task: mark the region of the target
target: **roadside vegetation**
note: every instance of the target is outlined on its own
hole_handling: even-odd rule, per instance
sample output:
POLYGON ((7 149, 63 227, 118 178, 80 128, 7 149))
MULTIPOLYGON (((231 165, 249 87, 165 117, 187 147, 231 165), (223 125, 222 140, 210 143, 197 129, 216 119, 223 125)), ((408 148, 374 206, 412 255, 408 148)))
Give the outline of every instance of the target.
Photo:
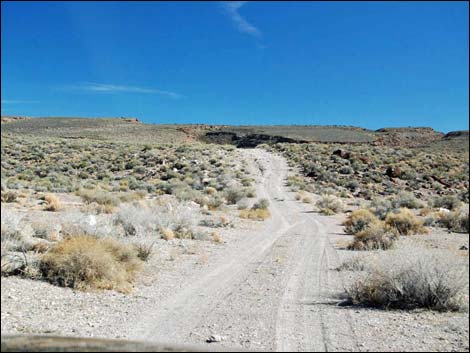
POLYGON ((378 197, 393 196, 404 192, 414 197, 411 203, 404 196, 399 204, 395 204, 394 207, 418 208, 422 206, 428 201, 438 198, 434 207, 441 207, 446 206, 457 207, 459 202, 468 203, 469 199, 468 189, 469 185, 469 157, 468 150, 454 149, 436 149, 424 147, 417 148, 377 146, 369 144, 333 144, 317 143, 299 144, 279 143, 272 145, 262 145, 265 149, 280 153, 285 156, 291 165, 299 169, 301 175, 292 175, 286 183, 295 191, 304 190, 318 194, 323 194, 325 189, 333 189, 337 197, 341 194, 357 197, 368 200, 378 197))
POLYGON ((467 287, 465 277, 465 267, 454 257, 447 254, 438 254, 416 247, 410 246, 405 248, 394 250, 385 254, 381 254, 368 261, 363 258, 359 260, 351 260, 341 266, 340 270, 350 270, 359 271, 359 278, 348 286, 347 291, 348 298, 351 304, 384 309, 398 309, 411 310, 421 308, 439 311, 453 311, 468 310, 468 303, 465 298, 465 292, 467 287))
POLYGON ((257 200, 252 178, 244 161, 239 159, 233 146, 190 144, 139 144, 81 139, 39 138, 24 139, 6 134, 1 141, 2 165, 1 198, 2 204, 1 231, 1 276, 19 275, 28 278, 41 279, 57 285, 83 290, 96 289, 130 290, 143 265, 157 249, 154 242, 203 241, 221 244, 224 238, 214 229, 232 227, 234 216, 259 221, 269 218, 269 202, 264 199, 257 200))
MULTIPOLYGON (((444 229, 454 233, 469 233, 469 208, 468 204, 469 170, 468 149, 413 148, 364 145, 310 144, 285 144, 263 145, 265 149, 283 154, 288 160, 291 167, 300 172, 289 174, 286 185, 296 193, 295 200, 305 202, 307 195, 316 195, 315 210, 325 215, 346 214, 343 224, 345 233, 353 237, 342 249, 349 253, 348 258, 337 269, 341 271, 353 271, 346 287, 347 300, 353 305, 386 309, 414 310, 419 308, 440 311, 468 310, 468 282, 465 278, 469 266, 462 264, 461 257, 447 250, 432 251, 436 245, 418 246, 430 233, 444 229)), ((463 245, 460 255, 468 259, 468 248, 463 245)))

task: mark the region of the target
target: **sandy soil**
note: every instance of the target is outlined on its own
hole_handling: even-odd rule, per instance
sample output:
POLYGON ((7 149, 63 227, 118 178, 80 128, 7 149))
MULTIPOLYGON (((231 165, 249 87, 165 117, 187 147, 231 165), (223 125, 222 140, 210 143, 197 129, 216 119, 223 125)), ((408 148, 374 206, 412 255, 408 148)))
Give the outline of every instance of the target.
MULTIPOLYGON (((250 350, 289 351, 469 351, 468 313, 438 313, 427 311, 386 311, 340 306, 339 294, 344 292, 344 286, 352 278, 350 273, 335 270, 352 253, 341 249, 341 244, 351 239, 342 232, 341 221, 343 216, 326 217, 312 211, 313 206, 295 201, 295 195, 283 184, 289 170, 284 159, 258 149, 239 150, 257 176, 257 197, 269 199, 272 217, 264 222, 243 222, 235 228, 223 231, 224 244, 184 241, 158 242, 158 254, 149 264, 146 272, 133 293, 126 295, 112 292, 86 293, 55 287, 48 284, 15 278, 2 278, 2 333, 50 333, 76 336, 137 339, 145 341, 204 344, 210 335, 220 336, 220 342, 211 343, 212 347, 238 347, 250 350)), ((468 244, 468 235, 451 234, 450 247, 468 244)), ((461 256, 468 264, 468 251, 461 256)))

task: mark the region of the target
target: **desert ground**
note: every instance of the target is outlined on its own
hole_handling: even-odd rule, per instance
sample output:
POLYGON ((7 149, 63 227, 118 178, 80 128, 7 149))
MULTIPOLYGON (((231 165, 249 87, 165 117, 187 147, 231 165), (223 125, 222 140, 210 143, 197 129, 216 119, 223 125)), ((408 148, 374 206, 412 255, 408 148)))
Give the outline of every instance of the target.
POLYGON ((229 127, 186 126, 142 127, 138 120, 48 119, 2 119, 2 236, 1 319, 2 335, 32 334, 119 339, 256 351, 469 351, 468 131, 445 135, 428 129, 388 129, 373 131, 348 127, 335 128, 229 127))

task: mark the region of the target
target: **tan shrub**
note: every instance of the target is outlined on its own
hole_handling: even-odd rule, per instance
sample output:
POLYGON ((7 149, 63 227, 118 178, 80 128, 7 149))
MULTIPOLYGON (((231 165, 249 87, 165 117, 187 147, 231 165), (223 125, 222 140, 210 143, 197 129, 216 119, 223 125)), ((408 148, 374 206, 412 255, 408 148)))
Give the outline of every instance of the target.
POLYGON ((31 250, 38 253, 44 253, 48 251, 50 249, 51 245, 48 241, 36 241, 35 243, 31 245, 31 250))
MULTIPOLYGON (((138 191, 134 192, 130 192, 122 193, 118 195, 120 201, 123 202, 129 202, 136 201, 144 199, 147 194, 146 192, 142 191, 138 191)), ((104 205, 108 205, 110 204, 106 204, 104 205)))
POLYGON ((108 214, 112 214, 114 212, 115 208, 116 207, 110 204, 104 204, 106 205, 101 205, 100 204, 102 213, 108 214))
POLYGON ((356 233, 353 241, 348 247, 348 249, 353 250, 387 250, 393 247, 394 243, 398 238, 398 234, 392 230, 387 227, 382 221, 377 220, 370 223, 363 229, 357 233, 356 233))
POLYGON ((374 222, 378 222, 379 220, 371 211, 364 209, 360 209, 354 211, 349 215, 347 219, 343 224, 345 227, 345 232, 351 234, 355 234, 363 230, 370 224, 374 222))
POLYGON ((211 187, 209 187, 205 188, 205 190, 206 194, 211 195, 213 195, 217 193, 217 190, 215 188, 211 187))
POLYGON ((270 217, 271 215, 268 209, 247 209, 245 210, 241 210, 239 216, 244 219, 248 219, 262 221, 270 217))
POLYGON ((403 208, 397 213, 389 213, 385 220, 385 224, 389 227, 396 230, 401 235, 407 235, 425 233, 427 232, 426 228, 423 225, 423 221, 419 219, 409 209, 403 208))
POLYGON ((230 224, 230 220, 227 216, 223 215, 222 214, 219 218, 221 226, 225 227, 229 225, 230 224))
POLYGON ((44 198, 44 199, 46 203, 45 208, 45 210, 50 211, 59 211, 62 207, 62 206, 58 197, 53 194, 46 194, 44 198))
POLYGON ((309 196, 306 196, 302 198, 302 202, 305 203, 309 203, 309 204, 313 203, 313 199, 309 196))
POLYGON ((128 191, 129 189, 129 181, 127 180, 121 180, 119 186, 119 190, 122 191, 128 191))
POLYGON ((59 242, 40 258, 40 269, 44 277, 53 284, 82 290, 91 289, 113 289, 124 292, 129 291, 136 272, 141 268, 141 262, 138 258, 135 248, 112 239, 100 239, 90 236, 79 235, 67 238, 59 242))
POLYGON ((98 190, 81 190, 77 192, 77 195, 81 197, 84 202, 90 204, 94 202, 100 205, 106 205, 115 207, 119 205, 120 199, 108 192, 97 189, 98 190))
POLYGON ((218 243, 222 243, 223 241, 221 237, 218 232, 213 231, 215 232, 211 232, 210 235, 213 241, 213 242, 218 243))
POLYGON ((166 228, 162 228, 160 231, 162 235, 162 239, 166 240, 167 241, 171 240, 175 238, 175 234, 172 229, 166 228))
POLYGON ((425 216, 429 216, 432 212, 432 211, 429 207, 425 207, 423 208, 419 211, 419 215, 425 217, 425 216))

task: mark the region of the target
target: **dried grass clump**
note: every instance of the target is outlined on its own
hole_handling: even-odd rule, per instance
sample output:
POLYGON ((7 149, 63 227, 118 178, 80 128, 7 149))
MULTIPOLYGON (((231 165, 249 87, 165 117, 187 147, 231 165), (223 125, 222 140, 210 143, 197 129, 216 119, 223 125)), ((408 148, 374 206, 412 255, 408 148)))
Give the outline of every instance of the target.
POLYGON ((324 195, 317 201, 316 205, 320 210, 321 213, 327 215, 332 215, 342 211, 344 208, 343 202, 338 198, 332 195, 324 195))
POLYGON ((378 266, 369 268, 366 276, 361 278, 347 289, 347 294, 353 304, 386 309, 403 309, 410 310, 418 308, 425 308, 440 311, 453 311, 465 309, 465 304, 463 299, 465 286, 465 274, 460 270, 461 266, 452 262, 452 257, 437 257, 420 249, 407 249, 403 251, 397 251, 391 256, 381 256, 378 266))
POLYGON ((59 242, 40 258, 40 269, 44 277, 53 284, 82 290, 91 289, 113 289, 124 292, 129 291, 136 274, 142 265, 135 248, 112 239, 102 239, 85 235, 80 235, 67 238, 59 242))
POLYGON ((388 213, 392 211, 393 208, 392 203, 389 199, 379 198, 377 198, 372 200, 369 206, 369 210, 376 216, 380 219, 384 221, 388 213))
POLYGON ((145 262, 147 261, 151 258, 153 251, 154 243, 148 244, 141 243, 135 245, 135 248, 137 252, 137 257, 141 260, 145 262))
POLYGON ((271 215, 270 211, 268 210, 269 204, 269 200, 265 198, 261 199, 257 202, 249 209, 244 209, 240 210, 239 217, 241 218, 255 220, 262 221, 270 217, 271 215))
POLYGON ((59 211, 62 207, 61 203, 57 196, 56 196, 53 194, 46 194, 44 197, 45 203, 46 201, 45 210, 54 212, 59 211))
POLYGON ((270 217, 272 215, 271 214, 268 209, 254 209, 253 208, 249 209, 241 210, 239 216, 244 219, 248 219, 262 221, 270 217))
POLYGON ((94 202, 100 205, 111 207, 115 207, 119 205, 120 201, 119 198, 108 192, 100 190, 81 190, 77 192, 77 195, 81 197, 84 202, 89 204, 94 202))
POLYGON ((215 232, 211 232, 210 234, 210 238, 211 237, 213 242, 218 243, 222 243, 223 241, 219 233, 215 232))
POLYGON ((213 187, 206 187, 204 191, 205 191, 206 194, 211 195, 215 195, 217 192, 217 190, 213 187))
POLYGON ((313 199, 309 196, 306 196, 302 198, 302 202, 305 203, 309 203, 309 204, 313 203, 313 199))
POLYGON ((163 239, 167 241, 171 240, 175 238, 175 234, 172 229, 166 228, 162 228, 161 227, 160 232, 162 236, 162 240, 163 239))
POLYGON ((379 221, 377 217, 373 213, 368 210, 364 209, 360 209, 354 211, 349 215, 347 219, 343 224, 345 227, 345 232, 349 234, 355 234, 365 229, 371 223, 379 221))
POLYGON ((387 227, 383 222, 377 220, 367 225, 364 229, 356 233, 353 241, 348 247, 348 249, 353 250, 387 250, 393 247, 394 243, 398 238, 398 234, 392 230, 387 227))
POLYGON ((413 212, 408 209, 402 208, 396 213, 389 213, 385 220, 385 224, 392 229, 396 230, 400 235, 407 235, 427 233, 427 229, 423 225, 423 221, 419 219, 415 216, 413 212))

